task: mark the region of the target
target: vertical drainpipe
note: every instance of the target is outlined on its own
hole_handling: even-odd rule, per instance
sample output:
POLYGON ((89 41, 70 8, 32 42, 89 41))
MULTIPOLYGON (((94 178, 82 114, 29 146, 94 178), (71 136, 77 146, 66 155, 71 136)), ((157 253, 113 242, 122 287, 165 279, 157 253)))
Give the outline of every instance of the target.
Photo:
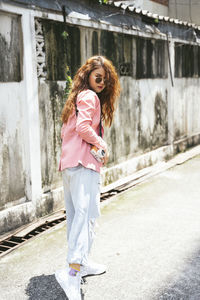
POLYGON ((170 45, 168 33, 166 34, 167 38, 167 45, 168 57, 169 67, 170 75, 172 88, 174 86, 173 79, 174 75, 173 77, 172 70, 171 60, 170 53, 170 48, 169 50, 170 45))
POLYGON ((171 38, 169 41, 169 36, 167 33, 167 41, 168 61, 168 75, 169 73, 168 80, 168 142, 172 147, 172 151, 174 151, 174 80, 173 82, 174 74, 174 42, 171 38))

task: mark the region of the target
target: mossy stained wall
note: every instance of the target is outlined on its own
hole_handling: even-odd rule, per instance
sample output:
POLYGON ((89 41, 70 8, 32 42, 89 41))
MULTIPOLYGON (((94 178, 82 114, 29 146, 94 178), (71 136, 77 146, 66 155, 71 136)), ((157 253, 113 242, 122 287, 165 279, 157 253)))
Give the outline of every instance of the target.
POLYGON ((25 141, 23 124, 22 119, 22 111, 21 102, 23 98, 23 92, 21 91, 22 87, 18 86, 18 88, 13 82, 12 88, 7 89, 7 86, 4 86, 4 89, 1 89, 0 107, 0 211, 15 204, 20 204, 26 201, 26 183, 25 160, 24 145, 25 141), (7 102, 5 100, 7 96, 7 102))
MULTIPOLYGON (((41 138, 42 160, 42 176, 44 190, 48 190, 52 186, 57 186, 59 183, 59 175, 56 175, 60 152, 60 121, 59 116, 65 101, 63 92, 65 72, 65 67, 68 66, 71 72, 72 77, 81 64, 85 62, 85 59, 92 55, 100 54, 105 56, 112 61, 119 75, 121 84, 121 93, 114 121, 110 129, 105 129, 105 138, 109 145, 110 149, 110 155, 109 166, 113 165, 139 154, 167 145, 173 133, 169 132, 169 118, 174 118, 169 114, 168 69, 168 56, 167 41, 133 36, 125 34, 103 30, 73 26, 69 26, 65 24, 46 20, 42 20, 45 40, 45 45, 47 77, 39 86, 40 94, 41 138), (63 32, 67 32, 67 37, 63 38, 63 32), (58 82, 62 80, 62 84, 58 82)), ((184 131, 188 128, 183 128, 180 120, 175 121, 175 132, 173 137, 175 140, 182 137, 184 131)), ((181 107, 177 108, 173 102, 175 114, 180 114, 181 107)), ((184 121, 187 123, 185 114, 184 121)))
POLYGON ((69 69, 68 73, 72 78, 76 71, 80 66, 80 61, 81 57, 80 52, 80 30, 76 27, 69 26, 61 22, 55 22, 47 20, 40 20, 42 23, 45 44, 46 70, 47 74, 45 79, 38 79, 38 84, 40 120, 40 132, 41 154, 41 165, 42 183, 43 191, 46 192, 50 191, 55 188, 60 186, 61 182, 61 175, 58 171, 58 166, 61 149, 61 140, 60 133, 62 124, 61 121, 61 113, 66 100, 65 91, 65 82, 67 74, 67 70, 69 69))
POLYGON ((0 56, 0 83, 1 87, 0 96, 0 210, 22 203, 26 201, 26 177, 25 166, 24 143, 25 142, 23 124, 22 120, 23 116, 23 104, 24 90, 21 82, 22 78, 23 48, 23 42, 21 33, 21 17, 15 14, 0 12, 0 56))
POLYGON ((115 116, 114 122, 111 129, 106 129, 105 136, 110 148, 110 157, 109 164, 113 165, 135 155, 155 149, 168 143, 168 102, 167 83, 166 79, 168 76, 167 45, 165 41, 161 41, 136 37, 125 34, 89 28, 81 28, 81 35, 78 27, 68 26, 62 23, 45 20, 42 20, 44 34, 47 76, 45 80, 41 81, 39 85, 41 132, 42 174, 42 181, 44 190, 50 190, 52 185, 56 186, 60 179, 56 173, 58 165, 60 150, 60 121, 59 116, 65 101, 63 98, 63 84, 57 83, 61 80, 64 84, 66 65, 70 69, 72 77, 83 61, 82 57, 86 58, 92 55, 100 54, 105 56, 112 61, 119 75, 121 84, 121 94, 115 116), (67 33, 66 37, 63 36, 63 32, 67 33), (80 49, 85 52, 81 53, 80 49))
POLYGON ((16 15, 0 12, 0 52, 2 59, 0 59, 0 82, 18 82, 22 80, 22 65, 23 55, 22 42, 21 21, 21 17, 16 15))

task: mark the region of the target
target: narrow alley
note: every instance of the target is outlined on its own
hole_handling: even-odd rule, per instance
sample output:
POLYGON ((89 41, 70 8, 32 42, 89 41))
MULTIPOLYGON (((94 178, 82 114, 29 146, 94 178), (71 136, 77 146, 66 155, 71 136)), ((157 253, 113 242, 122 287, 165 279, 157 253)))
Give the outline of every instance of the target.
MULTIPOLYGON (((115 197, 102 208, 102 213, 96 230, 97 234, 92 251, 92 259, 109 267, 106 274, 99 276, 86 278, 87 283, 82 286, 84 300, 118 300, 122 299, 133 300, 154 300, 165 299, 200 300, 200 294, 200 195, 200 155, 184 163, 159 174, 151 178, 147 181, 115 197)), ((67 248, 65 236, 66 232, 65 223, 63 223, 37 237, 23 246, 2 258, 0 264, 1 300, 65 300, 66 296, 55 280, 54 273, 57 269, 64 267, 67 248)))

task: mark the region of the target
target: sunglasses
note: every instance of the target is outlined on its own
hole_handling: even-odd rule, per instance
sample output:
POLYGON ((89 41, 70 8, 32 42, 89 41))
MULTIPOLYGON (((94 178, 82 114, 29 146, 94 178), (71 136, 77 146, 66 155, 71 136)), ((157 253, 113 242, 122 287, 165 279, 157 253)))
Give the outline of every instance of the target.
POLYGON ((95 82, 99 84, 100 83, 103 81, 104 84, 107 85, 108 81, 107 79, 103 79, 102 77, 96 77, 95 80, 95 82))

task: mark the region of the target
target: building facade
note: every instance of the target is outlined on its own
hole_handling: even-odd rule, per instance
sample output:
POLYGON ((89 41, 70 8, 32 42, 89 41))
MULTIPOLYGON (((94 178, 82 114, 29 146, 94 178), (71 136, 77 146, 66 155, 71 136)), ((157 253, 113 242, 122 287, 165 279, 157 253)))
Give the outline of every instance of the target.
POLYGON ((108 166, 102 170, 103 185, 107 185, 118 179, 170 157, 176 153, 200 142, 200 105, 199 101, 200 85, 200 27, 162 17, 129 7, 123 8, 113 4, 100 6, 99 1, 76 0, 63 2, 41 1, 39 7, 37 1, 29 3, 24 0, 17 1, 0 1, 0 77, 0 229, 2 234, 63 207, 62 177, 58 170, 61 143, 60 134, 61 123, 60 116, 65 101, 66 75, 68 69, 72 77, 80 65, 91 55, 102 54, 112 60, 119 74, 122 90, 114 123, 110 129, 105 131, 105 138, 109 145, 111 157, 108 166))

